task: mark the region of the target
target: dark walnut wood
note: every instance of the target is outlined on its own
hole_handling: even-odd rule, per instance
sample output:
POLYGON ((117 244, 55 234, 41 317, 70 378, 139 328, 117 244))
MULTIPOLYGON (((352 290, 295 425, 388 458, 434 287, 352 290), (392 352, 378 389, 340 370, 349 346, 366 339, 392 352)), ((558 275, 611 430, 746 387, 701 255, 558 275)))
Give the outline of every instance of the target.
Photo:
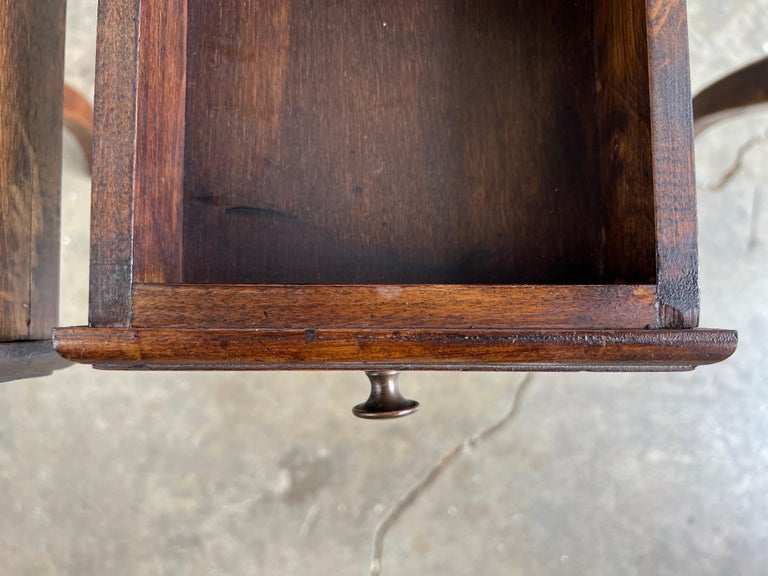
POLYGON ((59 0, 36 0, 32 2, 0 0, 0 381, 48 373, 54 366, 63 364, 53 356, 50 340, 51 329, 58 323, 59 258, 62 131, 62 106, 65 4, 59 0))
POLYGON ((709 127, 723 120, 749 111, 768 104, 768 58, 764 58, 732 73, 714 83, 697 94, 693 101, 693 107, 695 119, 695 131, 697 135, 709 127))
POLYGON ((508 328, 608 328, 618 326, 641 329, 658 323, 655 286, 466 286, 460 285, 314 286, 192 285, 134 285, 134 312, 132 327, 180 327, 225 326, 235 328, 355 327, 360 328, 508 328))
MULTIPOLYGON (((599 186, 593 28, 594 10, 590 2, 436 2, 429 6, 408 0, 361 2, 254 2, 221 4, 195 0, 189 3, 186 155, 184 197, 184 282, 197 283, 310 284, 426 284, 591 283, 616 280, 612 271, 604 266, 600 211, 604 196, 614 193, 599 186)), ((635 268, 624 281, 653 282, 653 274, 638 276, 635 268)), ((652 249, 653 229, 634 241, 652 249)), ((633 192, 653 198, 651 187, 633 192)))
POLYGON ((732 331, 666 330, 662 339, 657 332, 646 330, 543 330, 398 330, 292 329, 270 330, 195 329, 99 329, 83 327, 59 329, 55 336, 55 348, 68 359, 110 368, 187 369, 316 369, 405 370, 410 369, 455 370, 473 369, 494 370, 607 370, 687 370, 696 365, 718 362, 735 351, 736 337, 732 331))
POLYGON ((648 24, 649 68, 651 92, 651 130, 653 145, 652 172, 654 176, 657 241, 656 252, 657 292, 661 326, 669 328, 684 328, 697 326, 699 318, 698 257, 693 138, 691 122, 692 114, 686 8, 685 0, 647 0, 648 24))
POLYGON ((736 333, 698 329, 697 244, 685 3, 681 0, 455 1, 426 4, 402 0, 241 2, 111 0, 101 3, 97 77, 90 327, 57 330, 56 347, 65 357, 108 367, 180 368, 549 369, 683 369, 723 359, 733 352, 736 333))
MULTIPOLYGON (((140 32, 137 93, 139 110, 137 133, 133 215, 134 221, 148 223, 133 228, 133 281, 178 282, 182 280, 182 193, 184 178, 184 146, 187 4, 187 0, 168 0, 160 2, 141 3, 139 28, 140 32)), ((229 3, 210 2, 205 0, 205 4, 215 8, 225 8, 229 3)), ((212 76, 209 81, 220 81, 212 76)))
MULTIPOLYGON (((131 313, 133 202, 136 163, 137 125, 137 112, 136 105, 138 82, 137 75, 139 2, 135 0, 113 0, 98 3, 98 39, 96 55, 96 77, 94 97, 94 140, 90 269, 90 288, 89 323, 95 326, 128 326, 131 313)), ((179 42, 177 38, 169 37, 169 43, 179 42)))
POLYGON ((602 207, 603 249, 606 269, 612 270, 617 282, 629 282, 640 277, 654 283, 656 276, 656 228, 654 208, 652 161, 651 113, 649 96, 648 41, 645 31, 646 21, 646 8, 643 2, 629 2, 621 9, 613 2, 600 2, 595 9, 596 100, 598 119, 597 125, 599 142, 600 189, 612 191, 603 195, 602 207))

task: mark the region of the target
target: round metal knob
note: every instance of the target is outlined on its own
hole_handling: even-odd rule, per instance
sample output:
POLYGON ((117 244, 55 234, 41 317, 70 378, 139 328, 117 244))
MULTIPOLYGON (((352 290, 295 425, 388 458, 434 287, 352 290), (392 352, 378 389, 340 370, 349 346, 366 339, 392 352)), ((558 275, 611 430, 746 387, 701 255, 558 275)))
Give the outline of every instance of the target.
POLYGON ((373 419, 391 419, 406 416, 419 410, 419 402, 404 398, 400 392, 398 384, 399 371, 371 371, 366 372, 371 384, 371 394, 365 403, 356 405, 353 409, 353 413, 360 418, 373 419))

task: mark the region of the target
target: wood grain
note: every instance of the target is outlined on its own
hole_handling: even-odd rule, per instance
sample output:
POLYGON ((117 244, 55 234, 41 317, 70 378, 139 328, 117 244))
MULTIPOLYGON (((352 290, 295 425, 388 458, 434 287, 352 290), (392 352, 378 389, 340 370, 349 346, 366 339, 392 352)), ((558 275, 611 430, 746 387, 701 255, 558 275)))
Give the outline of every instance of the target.
POLYGON ((600 184, 603 190, 604 265, 608 276, 618 282, 654 282, 656 275, 654 193, 651 167, 651 120, 645 0, 598 0, 595 4, 595 38, 598 120, 600 143, 600 184))
POLYGON ((396 0, 306 2, 265 0, 227 3, 190 0, 189 8, 184 229, 184 281, 188 283, 319 284, 417 284, 598 283, 613 280, 602 276, 599 185, 591 3, 482 0, 428 3, 396 0))
POLYGON ((444 285, 404 286, 279 286, 135 285, 133 327, 323 328, 334 327, 397 328, 644 328, 656 321, 655 288, 651 286, 458 286, 444 285))
POLYGON ((58 318, 60 207, 62 135, 64 3, 58 0, 36 0, 32 2, 0 1, 0 341, 47 339, 58 318))
POLYGON ((655 186, 657 291, 659 302, 659 326, 669 328, 694 327, 698 325, 699 306, 697 230, 693 142, 693 129, 688 48, 686 5, 684 0, 647 0, 648 17, 651 102, 651 129, 653 144, 653 177, 655 186))
POLYGON ((141 111, 137 118, 136 185, 134 196, 133 279, 137 282, 179 282, 182 278, 182 232, 185 100, 186 88, 186 52, 187 0, 157 0, 140 4, 140 17, 137 108, 141 111))
POLYGON ((736 332, 701 330, 663 330, 663 337, 658 330, 608 331, 396 330, 319 330, 97 329, 84 327, 59 329, 54 334, 55 349, 64 357, 74 361, 114 367, 156 369, 447 369, 557 370, 603 369, 682 369, 723 360, 733 353, 736 343, 736 332))
POLYGON ((99 2, 96 62, 96 82, 94 100, 94 157, 92 189, 89 324, 102 326, 127 326, 130 320, 131 308, 134 171, 136 162, 137 80, 139 2, 135 0, 111 0, 99 2))

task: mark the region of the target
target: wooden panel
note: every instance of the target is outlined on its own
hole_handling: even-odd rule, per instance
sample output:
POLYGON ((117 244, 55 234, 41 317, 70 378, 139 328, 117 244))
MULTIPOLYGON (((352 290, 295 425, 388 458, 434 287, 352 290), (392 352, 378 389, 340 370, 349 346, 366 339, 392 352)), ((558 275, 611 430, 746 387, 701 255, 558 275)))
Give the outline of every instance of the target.
POLYGON ((337 369, 538 369, 619 369, 630 367, 634 369, 684 368, 721 361, 733 353, 736 343, 736 332, 699 330, 581 331, 397 330, 193 330, 68 328, 56 330, 54 337, 56 350, 69 360, 118 367, 169 369, 301 369, 314 368, 337 369))
POLYGON ((651 164, 650 110, 645 0, 596 0, 595 5, 595 41, 597 69, 598 115, 600 142, 600 175, 603 194, 603 223, 605 239, 604 263, 607 276, 618 282, 654 282, 656 276, 654 203, 651 164))
POLYGON ((598 168, 592 2, 476 0, 425 3, 401 0, 259 1, 226 3, 189 0, 184 260, 185 283, 414 284, 601 283, 601 204, 598 168))
POLYGON ((688 52, 687 21, 685 0, 647 0, 648 14, 651 102, 652 106, 653 172, 656 200, 657 260, 657 278, 659 305, 659 326, 671 328, 693 327, 698 325, 699 305, 696 205, 693 147, 693 127, 688 52))
POLYGON ((323 328, 328 327, 427 328, 644 328, 656 321, 654 286, 577 286, 573 287, 535 286, 272 286, 135 285, 133 327, 323 328))
POLYGON ((135 206, 134 211, 134 282, 181 282, 182 260, 182 230, 185 98, 186 84, 186 0, 155 0, 141 3, 138 78, 138 118, 137 134, 135 206))
POLYGON ((64 25, 64 3, 58 0, 36 0, 32 2, 0 1, 0 341, 50 338, 50 329, 58 322, 59 254, 62 128, 64 25))
POLYGON ((110 0, 99 2, 95 97, 94 102, 94 155, 92 197, 89 322, 93 325, 106 326, 126 326, 130 322, 131 290, 134 168, 136 159, 136 73, 138 46, 138 0, 110 0))

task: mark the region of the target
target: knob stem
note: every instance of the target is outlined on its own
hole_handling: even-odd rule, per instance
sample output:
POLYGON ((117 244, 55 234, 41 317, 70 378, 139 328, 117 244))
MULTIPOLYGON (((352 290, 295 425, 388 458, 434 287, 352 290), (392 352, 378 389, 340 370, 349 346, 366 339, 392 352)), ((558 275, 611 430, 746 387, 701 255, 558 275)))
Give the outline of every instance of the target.
POLYGON ((419 410, 419 402, 404 398, 400 392, 398 383, 399 371, 369 371, 365 373, 370 380, 371 388, 370 396, 365 403, 356 405, 353 409, 353 413, 360 418, 373 419, 389 419, 403 417, 419 410))

